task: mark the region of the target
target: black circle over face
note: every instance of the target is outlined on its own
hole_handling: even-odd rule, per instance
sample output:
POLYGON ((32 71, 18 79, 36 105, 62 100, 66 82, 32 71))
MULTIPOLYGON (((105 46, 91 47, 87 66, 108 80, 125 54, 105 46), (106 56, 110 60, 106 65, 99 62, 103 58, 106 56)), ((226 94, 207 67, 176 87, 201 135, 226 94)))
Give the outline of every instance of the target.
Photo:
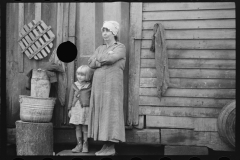
POLYGON ((67 41, 62 43, 58 46, 57 51, 57 53, 58 59, 62 61, 62 62, 69 63, 75 60, 77 56, 77 49, 76 45, 69 41, 67 41))

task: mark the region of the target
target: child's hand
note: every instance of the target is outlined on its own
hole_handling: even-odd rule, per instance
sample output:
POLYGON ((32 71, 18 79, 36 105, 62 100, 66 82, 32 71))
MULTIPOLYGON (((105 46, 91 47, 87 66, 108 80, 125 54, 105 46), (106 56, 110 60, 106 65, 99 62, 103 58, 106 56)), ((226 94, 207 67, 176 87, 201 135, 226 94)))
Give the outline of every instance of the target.
POLYGON ((71 116, 71 110, 69 110, 68 115, 69 119, 71 116))

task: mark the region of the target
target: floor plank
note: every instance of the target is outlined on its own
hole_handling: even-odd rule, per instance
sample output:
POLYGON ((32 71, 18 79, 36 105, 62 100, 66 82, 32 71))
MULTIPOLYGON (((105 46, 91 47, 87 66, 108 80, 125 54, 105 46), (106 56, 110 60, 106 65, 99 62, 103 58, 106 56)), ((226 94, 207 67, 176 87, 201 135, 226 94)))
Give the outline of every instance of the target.
POLYGON ((189 146, 165 146, 164 151, 164 155, 208 155, 208 149, 207 147, 203 147, 189 146))

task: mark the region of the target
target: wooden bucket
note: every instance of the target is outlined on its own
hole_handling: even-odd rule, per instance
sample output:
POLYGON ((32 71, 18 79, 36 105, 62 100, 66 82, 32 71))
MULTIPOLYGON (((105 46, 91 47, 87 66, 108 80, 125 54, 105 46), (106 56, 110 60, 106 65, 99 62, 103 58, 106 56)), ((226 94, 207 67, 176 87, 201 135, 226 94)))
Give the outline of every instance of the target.
POLYGON ((31 96, 33 97, 48 98, 50 93, 50 82, 45 70, 40 70, 42 69, 36 70, 38 69, 33 69, 32 73, 31 86, 31 96))
POLYGON ((217 124, 218 132, 222 140, 231 147, 234 148, 235 148, 235 120, 236 112, 235 110, 236 106, 236 102, 235 100, 230 103, 229 103, 223 107, 218 117, 217 124))
POLYGON ((23 121, 27 122, 44 123, 50 122, 52 118, 52 115, 56 99, 57 98, 45 98, 33 97, 24 95, 20 95, 19 97, 20 107, 20 119, 23 121))

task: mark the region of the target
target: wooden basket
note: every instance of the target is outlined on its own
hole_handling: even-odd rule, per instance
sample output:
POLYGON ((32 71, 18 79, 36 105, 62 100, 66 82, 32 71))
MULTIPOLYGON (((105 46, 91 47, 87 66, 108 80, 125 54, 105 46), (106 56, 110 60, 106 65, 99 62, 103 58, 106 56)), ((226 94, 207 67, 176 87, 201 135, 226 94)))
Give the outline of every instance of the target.
POLYGON ((29 59, 32 59, 34 57, 35 60, 40 60, 47 56, 50 52, 50 49, 48 49, 53 47, 53 45, 52 41, 54 40, 55 36, 51 30, 51 26, 48 27, 42 20, 38 21, 38 22, 35 20, 31 21, 28 25, 24 25, 24 26, 19 34, 20 38, 18 41, 19 44, 22 49, 21 55, 23 53, 25 53, 29 59))

